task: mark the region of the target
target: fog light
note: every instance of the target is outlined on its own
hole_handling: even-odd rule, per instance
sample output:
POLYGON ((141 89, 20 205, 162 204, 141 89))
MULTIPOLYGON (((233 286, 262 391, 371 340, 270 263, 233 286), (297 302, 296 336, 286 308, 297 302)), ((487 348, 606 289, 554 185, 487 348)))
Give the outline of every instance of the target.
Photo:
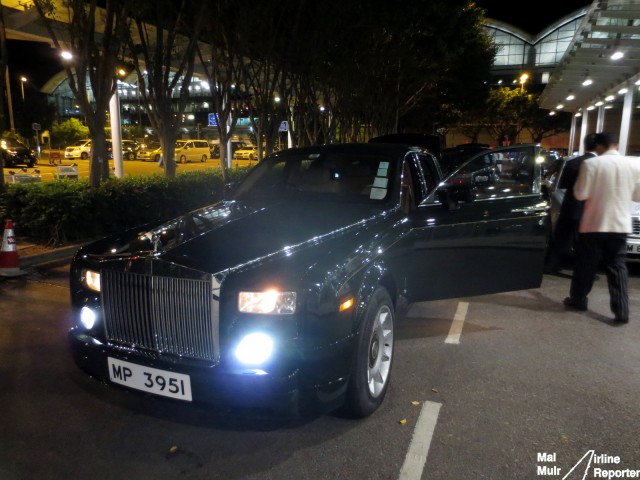
POLYGON ((238 345, 235 351, 236 358, 242 363, 246 365, 260 365, 267 361, 271 356, 273 352, 273 340, 267 335, 263 333, 252 333, 243 338, 238 345))
POLYGON ((84 306, 81 310, 80 315, 80 319, 85 328, 89 330, 94 327, 97 317, 96 313, 91 308, 84 306))

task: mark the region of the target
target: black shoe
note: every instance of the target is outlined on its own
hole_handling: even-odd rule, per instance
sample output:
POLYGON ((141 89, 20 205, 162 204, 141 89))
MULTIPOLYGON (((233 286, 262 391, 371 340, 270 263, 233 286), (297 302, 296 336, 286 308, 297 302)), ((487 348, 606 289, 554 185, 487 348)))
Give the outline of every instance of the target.
POLYGON ((566 308, 582 311, 586 311, 587 309, 587 301, 579 301, 574 299, 570 297, 566 297, 563 302, 566 308))
POLYGON ((628 318, 619 317, 615 317, 614 322, 614 323, 625 324, 629 322, 628 318))

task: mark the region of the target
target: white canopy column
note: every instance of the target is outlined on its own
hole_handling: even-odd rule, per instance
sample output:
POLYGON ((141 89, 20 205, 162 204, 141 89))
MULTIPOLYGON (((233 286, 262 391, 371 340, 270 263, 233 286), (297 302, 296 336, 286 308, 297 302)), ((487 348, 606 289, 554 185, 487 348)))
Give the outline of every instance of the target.
POLYGON ((573 155, 575 141, 576 127, 577 119, 576 115, 572 115, 570 134, 569 138, 568 149, 567 151, 569 156, 573 155))
POLYGON ((587 134, 588 124, 588 112, 586 109, 582 114, 581 132, 580 136, 579 149, 579 155, 583 155, 585 153, 584 146, 584 140, 587 134))
POLYGON ((623 106, 622 117, 619 140, 619 152, 625 156, 629 141, 629 136, 633 110, 633 106, 634 88, 629 88, 625 94, 623 106))
POLYGON ((596 132, 600 132, 604 131, 604 126, 605 110, 604 105, 600 105, 598 108, 598 113, 596 127, 596 132))

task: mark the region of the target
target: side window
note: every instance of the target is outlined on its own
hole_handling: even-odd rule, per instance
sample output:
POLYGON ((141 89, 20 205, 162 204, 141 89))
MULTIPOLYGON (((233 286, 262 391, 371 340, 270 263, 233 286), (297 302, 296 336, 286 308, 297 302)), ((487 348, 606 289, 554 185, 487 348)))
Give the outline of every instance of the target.
POLYGON ((482 199, 531 194, 537 190, 535 184, 536 174, 535 147, 515 147, 511 149, 500 149, 483 154, 473 159, 467 163, 451 177, 448 183, 472 190, 475 194, 477 199, 482 199))

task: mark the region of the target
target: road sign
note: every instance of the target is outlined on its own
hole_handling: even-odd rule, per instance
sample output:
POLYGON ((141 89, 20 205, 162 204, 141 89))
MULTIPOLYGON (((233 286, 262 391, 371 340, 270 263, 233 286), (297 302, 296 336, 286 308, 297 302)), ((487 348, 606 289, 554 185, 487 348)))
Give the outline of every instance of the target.
POLYGON ((218 115, 215 113, 209 113, 208 116, 208 126, 218 126, 218 115))
POLYGON ((32 129, 36 131, 42 130, 41 129, 41 125, 38 123, 32 123, 32 129))

